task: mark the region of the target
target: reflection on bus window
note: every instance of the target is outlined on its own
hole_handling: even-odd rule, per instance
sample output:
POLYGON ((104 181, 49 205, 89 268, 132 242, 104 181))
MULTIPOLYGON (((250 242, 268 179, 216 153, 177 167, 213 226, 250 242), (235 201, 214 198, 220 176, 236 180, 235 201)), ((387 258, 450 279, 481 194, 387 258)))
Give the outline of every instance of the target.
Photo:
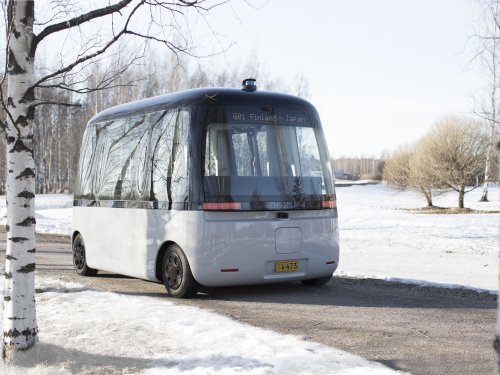
POLYGON ((135 116, 97 124, 87 129, 84 138, 76 194, 89 199, 108 200, 147 200, 171 202, 184 202, 189 191, 187 167, 187 144, 189 125, 189 113, 185 110, 176 109, 135 116))
POLYGON ((130 118, 126 120, 115 121, 107 126, 107 145, 103 146, 103 151, 106 157, 101 170, 99 188, 97 195, 98 199, 105 199, 126 200, 137 199, 135 187, 136 177, 138 170, 137 161, 140 149, 141 139, 147 135, 148 128, 145 114, 130 118), (107 146, 107 152, 104 150, 107 146))
POLYGON ((187 181, 187 142, 189 126, 189 113, 183 110, 179 111, 166 111, 154 125, 152 132, 151 147, 152 151, 149 163, 151 167, 151 173, 150 200, 156 201, 175 202, 182 202, 186 199, 189 189, 187 181))
POLYGON ((324 172, 323 167, 325 163, 321 160, 319 148, 316 138, 315 129, 308 127, 282 126, 278 127, 267 125, 212 124, 208 126, 206 141, 205 170, 205 176, 246 176, 289 177, 309 176, 323 177, 324 172))

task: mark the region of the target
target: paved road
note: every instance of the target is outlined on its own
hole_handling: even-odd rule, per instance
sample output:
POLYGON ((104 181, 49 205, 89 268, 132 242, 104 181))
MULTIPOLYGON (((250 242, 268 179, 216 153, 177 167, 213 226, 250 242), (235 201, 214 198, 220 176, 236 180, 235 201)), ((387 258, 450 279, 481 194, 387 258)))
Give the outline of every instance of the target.
MULTIPOLYGON (((177 300, 179 304, 196 306, 211 310, 249 324, 288 334, 292 334, 357 354, 371 360, 379 361, 395 369, 409 371, 415 374, 495 374, 495 355, 492 347, 496 310, 496 297, 472 292, 408 286, 373 280, 358 280, 338 277, 324 287, 306 287, 299 283, 246 287, 216 288, 207 289, 191 300, 177 300)), ((51 276, 125 294, 146 296, 171 300, 166 294, 163 285, 103 272, 92 278, 79 277, 72 271, 69 241, 67 237, 39 235, 37 245, 37 274, 51 276)), ((5 250, 5 235, 0 227, 0 252, 5 250)), ((0 253, 0 264, 4 258, 0 253)))

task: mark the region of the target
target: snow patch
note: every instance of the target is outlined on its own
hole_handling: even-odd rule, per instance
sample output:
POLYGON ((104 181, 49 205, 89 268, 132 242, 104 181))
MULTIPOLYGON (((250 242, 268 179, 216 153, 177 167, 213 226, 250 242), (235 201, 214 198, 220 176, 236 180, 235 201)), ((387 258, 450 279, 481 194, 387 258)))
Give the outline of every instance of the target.
POLYGON ((76 283, 64 283, 54 279, 37 277, 37 307, 40 341, 22 360, 19 365, 6 367, 0 361, 0 370, 8 374, 78 374, 82 373, 137 374, 155 375, 160 374, 297 374, 392 374, 396 372, 376 362, 371 362, 349 353, 295 337, 253 327, 195 307, 181 306, 161 298, 142 297, 119 294, 88 289, 76 283))
MULTIPOLYGON (((368 186, 355 186, 337 189, 337 198, 340 238, 340 256, 338 274, 351 275, 377 275, 377 278, 388 278, 404 280, 424 280, 434 284, 468 286, 472 288, 490 290, 498 290, 498 274, 499 238, 498 225, 500 214, 460 214, 448 215, 412 213, 403 209, 423 207, 426 201, 416 192, 393 189, 381 184, 368 186)), ((490 202, 479 202, 481 195, 481 189, 477 189, 466 195, 466 207, 484 210, 500 210, 500 186, 492 185, 489 192, 490 202)), ((449 193, 435 198, 435 205, 447 207, 456 207, 456 194, 449 193)))
POLYGON ((432 282, 425 280, 411 279, 407 278, 387 277, 379 275, 353 274, 350 274, 340 271, 336 273, 336 277, 343 277, 355 279, 372 279, 408 285, 412 285, 420 287, 442 288, 447 289, 467 290, 472 291, 478 293, 484 293, 494 295, 498 295, 498 290, 494 290, 477 288, 470 286, 466 285, 454 284, 438 283, 432 282))

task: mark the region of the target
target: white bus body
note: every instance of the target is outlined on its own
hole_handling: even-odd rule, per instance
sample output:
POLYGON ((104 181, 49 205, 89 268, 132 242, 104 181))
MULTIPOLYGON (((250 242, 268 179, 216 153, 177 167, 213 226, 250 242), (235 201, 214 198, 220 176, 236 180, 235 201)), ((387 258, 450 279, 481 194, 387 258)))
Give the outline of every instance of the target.
POLYGON ((337 212, 333 179, 326 144, 316 111, 308 102, 292 96, 255 91, 247 88, 243 90, 225 89, 195 89, 118 106, 100 113, 90 121, 85 132, 75 193, 73 220, 73 254, 76 271, 82 275, 91 275, 101 270, 162 282, 172 296, 187 297, 196 293, 198 286, 225 286, 302 280, 305 284, 320 284, 328 281, 337 267, 339 258, 337 212))

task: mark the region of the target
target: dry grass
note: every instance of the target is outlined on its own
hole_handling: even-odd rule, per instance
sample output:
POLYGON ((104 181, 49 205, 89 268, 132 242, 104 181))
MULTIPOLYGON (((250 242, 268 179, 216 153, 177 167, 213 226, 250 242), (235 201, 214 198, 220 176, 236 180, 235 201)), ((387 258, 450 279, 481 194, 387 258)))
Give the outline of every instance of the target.
POLYGON ((445 215, 462 214, 490 214, 499 213, 500 211, 496 210, 479 210, 467 208, 459 209, 461 208, 451 208, 445 207, 433 206, 431 207, 426 207, 411 209, 406 209, 404 210, 419 214, 441 214, 445 215))

